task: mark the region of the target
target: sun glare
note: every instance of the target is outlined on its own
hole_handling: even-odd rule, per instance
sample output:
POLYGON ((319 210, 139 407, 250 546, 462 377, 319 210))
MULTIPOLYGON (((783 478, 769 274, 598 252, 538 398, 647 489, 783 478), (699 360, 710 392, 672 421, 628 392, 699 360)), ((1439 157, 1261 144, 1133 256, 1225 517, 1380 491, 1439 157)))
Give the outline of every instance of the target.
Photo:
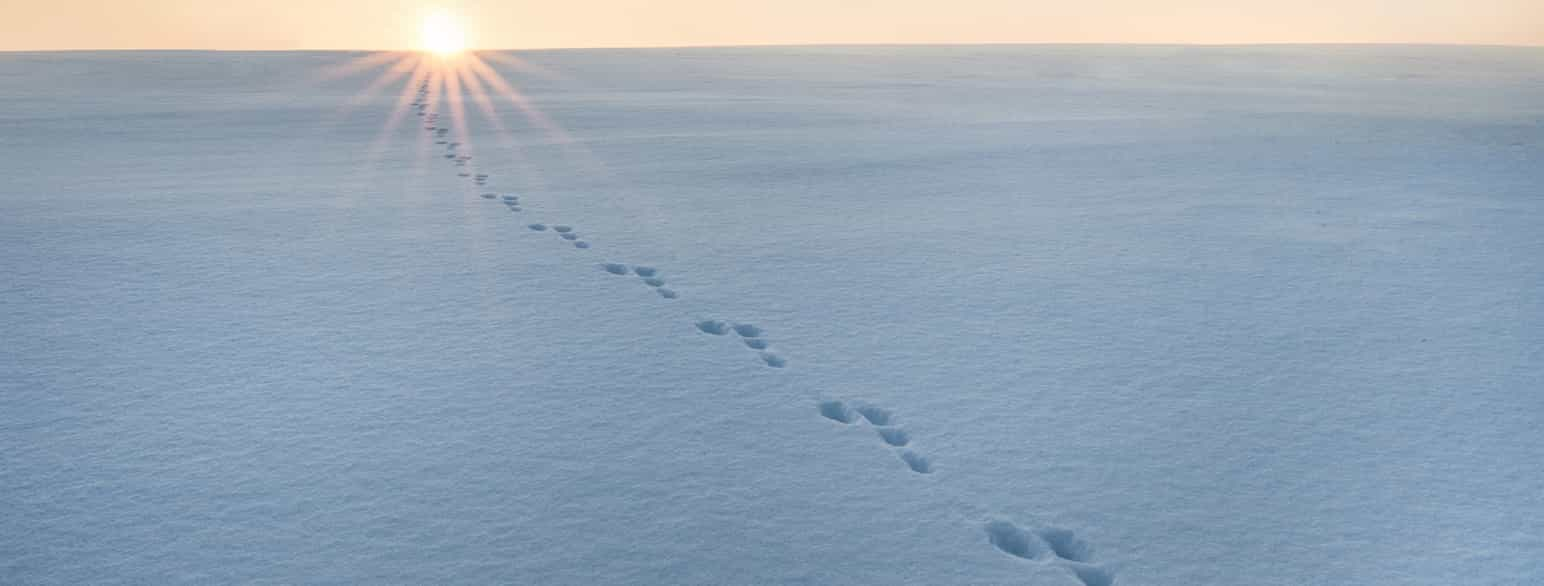
POLYGON ((426 17, 422 24, 420 42, 423 49, 441 56, 451 56, 462 52, 466 47, 466 37, 459 23, 449 14, 442 12, 436 12, 426 17))

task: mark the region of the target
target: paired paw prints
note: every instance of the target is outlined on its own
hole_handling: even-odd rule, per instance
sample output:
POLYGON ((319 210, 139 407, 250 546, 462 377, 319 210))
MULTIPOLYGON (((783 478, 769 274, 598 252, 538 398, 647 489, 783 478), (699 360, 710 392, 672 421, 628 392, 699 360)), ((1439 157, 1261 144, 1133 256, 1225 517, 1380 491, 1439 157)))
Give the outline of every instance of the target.
POLYGON ((823 401, 817 406, 820 415, 830 420, 846 425, 865 423, 873 427, 881 441, 888 446, 896 449, 897 455, 911 471, 921 474, 931 474, 934 470, 931 459, 911 449, 912 437, 908 431, 898 426, 895 416, 888 410, 872 405, 850 405, 842 401, 823 401))

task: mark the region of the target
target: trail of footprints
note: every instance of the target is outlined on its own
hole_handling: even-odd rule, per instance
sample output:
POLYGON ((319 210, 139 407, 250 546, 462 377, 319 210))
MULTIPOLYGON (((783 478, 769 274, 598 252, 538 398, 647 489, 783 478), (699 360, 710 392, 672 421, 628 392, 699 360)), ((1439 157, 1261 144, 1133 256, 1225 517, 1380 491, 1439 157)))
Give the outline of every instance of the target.
POLYGON ((1056 563, 1068 569, 1086 586, 1112 586, 1116 580, 1114 572, 1100 565, 1092 563, 1092 548, 1070 530, 1053 527, 1027 529, 1005 520, 996 520, 987 524, 985 528, 989 541, 1001 551, 1015 557, 1040 563, 1056 563))
POLYGON ((892 413, 885 409, 871 405, 850 406, 842 401, 833 400, 821 402, 818 406, 819 414, 828 419, 844 425, 851 425, 866 423, 874 428, 883 443, 897 450, 897 455, 913 472, 921 474, 932 474, 933 467, 930 459, 909 448, 911 441, 910 433, 896 424, 896 419, 892 413))
MULTIPOLYGON (((1113 586, 1115 573, 1092 562, 1092 548, 1070 530, 1054 527, 1026 529, 1006 520, 994 520, 985 526, 986 539, 1002 552, 1018 558, 1038 563, 1057 563, 1068 569, 1086 586, 1113 586)), ((934 472, 932 460, 913 449, 911 434, 899 426, 897 418, 891 411, 871 404, 851 404, 837 399, 818 402, 817 409, 820 416, 842 425, 855 425, 866 424, 874 429, 881 442, 894 450, 901 461, 913 472, 920 474, 930 474, 934 472)))
POLYGON ((646 266, 630 266, 619 263, 602 263, 601 268, 609 274, 621 276, 636 275, 642 283, 653 289, 659 295, 667 299, 675 299, 679 296, 675 291, 665 286, 666 282, 660 274, 658 269, 646 266))
MULTIPOLYGON (((987 541, 1003 553, 1032 563, 1054 563, 1067 568, 1085 586, 1113 586, 1116 577, 1113 571, 1092 562, 1092 548, 1070 530, 1054 527, 1022 527, 1010 521, 1000 519, 989 522, 984 528, 987 541)), ((897 423, 897 419, 889 410, 870 404, 850 404, 837 400, 826 400, 817 405, 819 415, 842 426, 865 425, 872 427, 881 443, 892 449, 902 463, 914 474, 928 475, 936 470, 931 459, 915 450, 911 434, 897 423)), ((491 178, 490 174, 473 172, 471 155, 461 152, 462 142, 448 140, 451 128, 439 125, 439 114, 430 110, 430 85, 425 81, 420 84, 414 101, 415 115, 424 119, 424 130, 434 133, 435 144, 446 148, 443 157, 458 169, 457 176, 471 181, 476 187, 486 188, 491 178)), ((696 330, 706 335, 737 338, 769 368, 784 368, 788 361, 773 350, 762 328, 752 324, 706 319, 695 323, 696 330)), ((677 299, 680 294, 668 287, 660 269, 650 266, 605 262, 599 268, 614 276, 634 277, 665 300, 677 299)), ((532 232, 550 232, 579 250, 591 247, 571 225, 531 223, 526 226, 532 232)), ((511 214, 525 211, 517 194, 480 193, 482 199, 502 203, 511 214)))
POLYGON ((770 343, 764 336, 764 331, 756 325, 743 323, 733 324, 723 321, 710 319, 697 322, 696 327, 701 333, 717 336, 726 336, 732 332, 739 337, 743 344, 749 349, 757 352, 758 357, 768 366, 774 368, 784 368, 787 364, 787 360, 770 348, 770 343))

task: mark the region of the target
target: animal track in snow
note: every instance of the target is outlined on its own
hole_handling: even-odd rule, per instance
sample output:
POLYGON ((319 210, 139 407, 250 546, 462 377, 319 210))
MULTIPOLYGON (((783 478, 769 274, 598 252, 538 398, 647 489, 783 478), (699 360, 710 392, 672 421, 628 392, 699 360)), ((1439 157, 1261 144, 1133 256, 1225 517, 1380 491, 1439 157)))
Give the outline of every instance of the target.
POLYGON ((932 466, 928 458, 910 450, 904 450, 900 453, 900 457, 914 473, 929 474, 933 472, 932 466))
POLYGON ((675 291, 664 288, 665 282, 663 278, 657 276, 658 270, 654 268, 639 266, 633 267, 620 263, 604 263, 600 266, 607 272, 614 275, 623 276, 630 274, 650 275, 642 280, 645 284, 656 289, 661 297, 668 299, 674 299, 679 296, 675 291))
POLYGON ((818 403, 818 411, 824 417, 845 425, 865 422, 875 428, 881 441, 889 447, 900 448, 898 456, 912 471, 921 474, 929 474, 933 472, 933 467, 930 459, 910 449, 903 449, 911 444, 911 436, 907 431, 895 425, 895 417, 888 410, 872 405, 863 404, 851 406, 841 401, 832 400, 818 403))
POLYGON ((841 401, 823 401, 818 406, 820 414, 825 417, 843 424, 851 424, 856 422, 856 412, 849 408, 846 404, 841 401))
MULTIPOLYGON (((713 319, 698 323, 699 329, 703 329, 703 323, 709 323, 714 324, 711 332, 704 328, 704 332, 716 335, 725 335, 732 331, 742 339, 746 347, 757 352, 758 356, 766 366, 773 368, 784 368, 788 360, 770 349, 770 342, 762 338, 764 331, 759 327, 752 324, 742 323, 731 324, 713 319)), ((645 283, 654 286, 663 285, 663 281, 655 277, 644 278, 645 283)), ((652 269, 648 269, 649 274, 655 274, 652 269)))
POLYGON ((1114 572, 1090 562, 1093 553, 1090 547, 1070 530, 1053 527, 1045 527, 1032 530, 1022 528, 1006 520, 997 520, 989 523, 985 528, 989 542, 1005 553, 1027 560, 1038 561, 1054 561, 1066 567, 1086 586, 1112 586, 1115 579, 1114 572))
POLYGON ((726 335, 729 331, 729 325, 725 322, 714 320, 705 320, 697 322, 696 326, 699 330, 705 333, 718 336, 726 335))
MULTIPOLYGON (((1038 563, 1055 564, 1068 569, 1083 586, 1114 586, 1115 573, 1092 562, 1092 548, 1070 530, 1053 527, 1024 529, 1006 520, 996 520, 985 527, 989 542, 1001 551, 1015 557, 1038 563)), ((931 474, 936 471, 932 459, 915 449, 913 435, 897 424, 897 419, 891 411, 871 404, 850 404, 835 400, 819 402, 818 411, 821 416, 844 426, 865 424, 873 428, 883 445, 893 450, 908 469, 917 474, 931 474)), ((469 178, 479 187, 485 189, 493 176, 488 173, 471 173, 478 170, 469 164, 473 157, 459 150, 463 143, 448 140, 451 128, 439 126, 440 113, 430 111, 428 83, 421 85, 414 106, 437 144, 445 147, 444 157, 458 167, 457 177, 469 178)), ((697 329, 706 334, 723 337, 731 332, 769 368, 784 368, 787 360, 773 351, 763 329, 753 324, 708 319, 695 322, 697 329)), ((675 299, 679 297, 654 267, 628 265, 620 263, 602 263, 601 268, 611 275, 624 276, 632 273, 664 299, 675 299)), ((532 231, 551 231, 578 249, 591 248, 571 226, 534 223, 526 225, 532 231)), ((498 199, 512 212, 522 211, 518 196, 481 193, 483 199, 498 199)))
POLYGON ((1112 586, 1116 580, 1113 572, 1101 566, 1088 564, 1066 563, 1065 567, 1069 568, 1080 581, 1086 586, 1112 586))
POLYGON ((856 409, 860 415, 872 425, 881 426, 890 425, 892 417, 889 411, 875 406, 861 406, 856 409))
POLYGON ((1071 530, 1049 527, 1036 532, 1050 547, 1053 552, 1060 558, 1071 561, 1082 562, 1088 562, 1091 556, 1091 549, 1086 543, 1076 537, 1071 530))
POLYGON ((1045 554, 1046 548, 1045 544, 1032 534, 1007 521, 992 521, 985 527, 990 542, 1000 550, 1016 557, 1031 560, 1041 559, 1045 554))
POLYGON ((883 441, 887 444, 896 447, 903 447, 909 444, 910 440, 909 434, 905 430, 897 428, 879 428, 878 433, 883 441))

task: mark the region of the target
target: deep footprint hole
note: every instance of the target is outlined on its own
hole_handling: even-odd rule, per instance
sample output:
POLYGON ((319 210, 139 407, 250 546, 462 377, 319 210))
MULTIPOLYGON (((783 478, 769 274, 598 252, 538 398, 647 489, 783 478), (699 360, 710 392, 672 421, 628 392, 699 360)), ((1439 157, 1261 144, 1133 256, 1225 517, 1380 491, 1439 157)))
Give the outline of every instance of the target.
POLYGON ((714 320, 704 320, 696 323, 696 327, 701 331, 708 334, 717 335, 723 335, 727 334, 729 330, 728 326, 725 322, 714 320))
POLYGON ((879 428, 878 433, 882 440, 890 446, 901 447, 908 445, 910 440, 908 433, 904 430, 896 428, 879 428))
POLYGON ((630 271, 626 265, 617 263, 606 263, 602 265, 606 272, 616 275, 624 275, 630 271))
POLYGON ((647 278, 655 276, 657 272, 657 268, 642 266, 638 266, 633 269, 638 276, 647 278))
POLYGON ((856 409, 871 425, 882 426, 890 425, 893 420, 891 413, 884 409, 873 406, 861 406, 856 409))
POLYGON ((856 414, 841 401, 824 401, 819 404, 819 411, 821 415, 829 419, 845 424, 853 424, 856 418, 856 414))
POLYGON ((767 366, 775 368, 783 368, 786 364, 786 359, 769 352, 761 352, 760 356, 767 366))
POLYGON ((1113 572, 1098 566, 1078 564, 1069 564, 1068 566, 1079 580, 1086 586, 1112 586, 1115 581, 1115 576, 1113 572))
POLYGON ((751 324, 738 324, 734 326, 735 332, 742 337, 751 338, 759 337, 763 334, 763 330, 756 326, 751 324))
POLYGON ((755 338, 748 338, 743 341, 750 348, 758 350, 763 350, 769 347, 769 343, 765 339, 755 338))
POLYGON ((1063 559, 1079 562, 1085 562, 1091 559, 1091 549, 1086 542, 1076 537, 1071 530, 1057 528, 1044 528, 1036 532, 1046 542, 1057 556, 1063 559))
POLYGON ((663 279, 655 277, 643 279, 644 283, 652 287, 661 287, 666 284, 663 279))
POLYGON ((929 474, 933 472, 933 467, 929 458, 906 449, 900 455, 901 459, 905 462, 912 471, 921 474, 929 474))
POLYGON ((1044 545, 1032 535, 1010 522, 999 520, 988 524, 986 529, 990 542, 1001 551, 1019 558, 1034 560, 1044 555, 1044 545))

